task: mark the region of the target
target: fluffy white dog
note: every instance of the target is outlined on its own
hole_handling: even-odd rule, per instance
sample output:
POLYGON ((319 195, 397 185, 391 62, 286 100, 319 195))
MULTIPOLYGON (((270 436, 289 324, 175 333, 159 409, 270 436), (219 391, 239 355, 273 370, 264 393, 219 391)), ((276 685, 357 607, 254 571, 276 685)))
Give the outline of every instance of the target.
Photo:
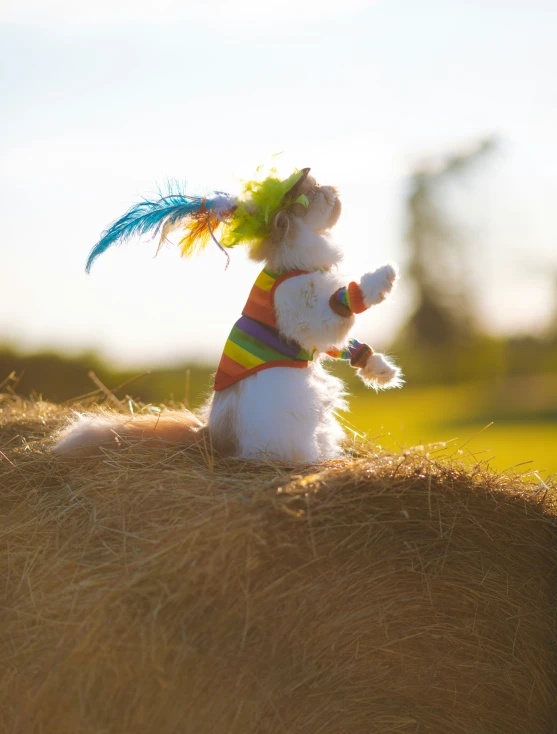
POLYGON ((328 235, 340 216, 341 204, 335 187, 318 185, 305 168, 271 220, 268 233, 249 249, 252 258, 265 264, 251 294, 242 316, 233 329, 216 376, 215 391, 198 417, 187 411, 170 411, 157 416, 128 417, 113 413, 82 414, 59 434, 54 451, 84 454, 102 445, 112 445, 124 438, 170 441, 189 444, 208 436, 217 453, 250 460, 277 460, 290 464, 313 463, 341 456, 343 431, 334 414, 346 408, 343 382, 327 373, 321 362, 329 357, 349 359, 364 383, 377 389, 400 387, 403 381, 399 368, 384 356, 350 338, 357 314, 383 301, 390 294, 398 275, 391 263, 363 275, 358 283, 347 283, 337 270, 343 253, 328 235))

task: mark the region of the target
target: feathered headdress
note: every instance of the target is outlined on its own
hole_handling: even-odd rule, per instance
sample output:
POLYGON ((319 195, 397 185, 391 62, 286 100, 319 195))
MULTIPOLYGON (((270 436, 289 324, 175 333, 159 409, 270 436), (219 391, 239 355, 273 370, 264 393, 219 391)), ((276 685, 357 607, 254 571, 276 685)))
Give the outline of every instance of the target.
POLYGON ((288 179, 280 180, 273 169, 266 179, 245 182, 242 194, 238 198, 220 191, 204 197, 187 195, 170 183, 166 192, 161 192, 157 200, 145 200, 133 206, 107 229, 93 248, 87 262, 85 271, 89 272, 94 261, 110 247, 132 238, 150 233, 159 239, 159 248, 171 232, 181 229, 185 232, 179 242, 182 257, 203 249, 212 238, 222 250, 242 244, 258 244, 270 235, 273 221, 277 214, 297 202, 308 206, 308 198, 298 194, 300 186, 307 176, 310 168, 295 171, 288 179), (223 230, 219 241, 215 235, 218 229, 223 230))

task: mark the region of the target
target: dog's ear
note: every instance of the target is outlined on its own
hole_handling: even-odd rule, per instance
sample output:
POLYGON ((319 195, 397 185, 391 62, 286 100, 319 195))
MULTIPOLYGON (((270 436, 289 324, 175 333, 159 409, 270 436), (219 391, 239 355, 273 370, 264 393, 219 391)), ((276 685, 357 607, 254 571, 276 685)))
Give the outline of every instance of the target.
POLYGON ((290 223, 288 215, 284 211, 280 211, 275 217, 273 223, 273 238, 277 240, 281 241, 285 239, 289 231, 290 223))
POLYGON ((302 171, 302 175, 299 179, 289 191, 285 194, 284 199, 285 202, 292 202, 296 200, 300 194, 311 169, 309 168, 303 168, 302 171))

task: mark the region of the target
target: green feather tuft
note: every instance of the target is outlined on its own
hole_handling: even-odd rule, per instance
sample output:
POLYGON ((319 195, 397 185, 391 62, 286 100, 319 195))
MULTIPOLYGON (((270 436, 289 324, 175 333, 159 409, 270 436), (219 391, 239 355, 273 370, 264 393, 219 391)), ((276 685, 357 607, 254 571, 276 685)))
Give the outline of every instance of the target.
POLYGON ((297 170, 286 179, 282 180, 277 177, 276 170, 272 168, 271 175, 261 181, 254 180, 246 182, 243 193, 238 202, 237 208, 227 224, 226 230, 221 239, 221 244, 226 247, 232 247, 242 244, 260 242, 271 234, 272 223, 279 212, 284 210, 293 203, 298 203, 306 207, 310 204, 306 196, 302 195, 297 198, 295 202, 284 200, 286 195, 300 179, 304 175, 302 171, 297 170))

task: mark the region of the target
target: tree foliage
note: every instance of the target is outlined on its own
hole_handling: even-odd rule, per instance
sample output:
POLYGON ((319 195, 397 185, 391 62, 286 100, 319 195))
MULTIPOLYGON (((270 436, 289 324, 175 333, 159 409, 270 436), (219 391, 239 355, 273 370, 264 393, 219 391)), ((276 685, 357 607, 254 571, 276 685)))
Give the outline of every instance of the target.
POLYGON ((407 204, 408 225, 406 238, 409 252, 407 273, 413 281, 416 295, 416 306, 404 329, 404 340, 426 347, 438 347, 462 344, 479 331, 474 318, 473 291, 470 275, 470 252, 465 231, 455 218, 447 201, 447 191, 485 161, 486 157, 495 147, 495 139, 485 139, 471 149, 449 155, 432 165, 420 167, 412 173, 407 204))

